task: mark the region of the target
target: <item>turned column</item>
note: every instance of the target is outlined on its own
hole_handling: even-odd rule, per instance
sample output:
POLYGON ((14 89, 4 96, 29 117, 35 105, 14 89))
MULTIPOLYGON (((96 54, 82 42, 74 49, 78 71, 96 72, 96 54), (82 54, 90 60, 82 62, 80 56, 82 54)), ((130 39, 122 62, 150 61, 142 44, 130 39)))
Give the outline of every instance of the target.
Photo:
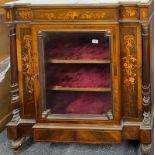
POLYGON ((20 118, 19 113, 19 96, 18 79, 18 73, 17 60, 17 56, 16 39, 16 29, 15 24, 11 23, 12 24, 8 24, 9 31, 10 43, 10 52, 11 74, 11 86, 10 84, 11 90, 11 102, 13 110, 13 116, 12 120, 13 122, 17 122, 20 118))
POLYGON ((148 24, 143 24, 142 27, 142 50, 143 54, 142 52, 143 57, 142 55, 143 60, 142 73, 142 88, 143 104, 143 112, 144 110, 143 117, 144 115, 143 124, 145 126, 150 126, 151 120, 151 93, 150 76, 150 57, 149 40, 149 29, 148 24))
POLYGON ((143 108, 143 117, 144 115, 143 121, 141 125, 140 139, 141 139, 140 151, 140 155, 149 155, 151 151, 152 144, 151 143, 151 107, 151 93, 150 76, 150 47, 149 43, 150 39, 149 32, 149 26, 147 22, 146 24, 142 24, 142 57, 143 61, 142 72, 142 90, 143 104, 142 102, 143 108))

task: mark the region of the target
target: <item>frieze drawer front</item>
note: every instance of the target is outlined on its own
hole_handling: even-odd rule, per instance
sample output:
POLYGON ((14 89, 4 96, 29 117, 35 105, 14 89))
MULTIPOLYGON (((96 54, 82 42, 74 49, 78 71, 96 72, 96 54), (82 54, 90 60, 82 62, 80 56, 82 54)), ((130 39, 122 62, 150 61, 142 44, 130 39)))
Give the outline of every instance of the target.
MULTIPOLYGON (((20 21, 24 21, 43 22, 53 22, 60 21, 64 22, 68 21, 83 22, 92 22, 94 21, 99 22, 108 21, 112 21, 114 22, 118 20, 119 16, 118 11, 116 8, 111 8, 107 9, 101 8, 95 9, 88 8, 90 9, 82 8, 69 9, 65 8, 64 9, 60 8, 57 9, 53 8, 54 9, 48 8, 44 9, 38 8, 30 8, 32 9, 26 8, 18 8, 14 11, 15 17, 14 15, 15 20, 20 21), (41 12, 43 13, 40 13, 41 12)), ((7 18, 9 21, 10 15, 10 9, 7 9, 6 16, 7 14, 7 18)))
POLYGON ((148 0, 144 1, 140 0, 136 0, 131 3, 120 0, 114 2, 110 1, 108 3, 104 0, 101 2, 69 2, 61 3, 62 0, 46 2, 46 0, 41 2, 34 1, 27 3, 20 0, 19 1, 6 3, 4 6, 6 22, 10 33, 11 80, 11 102, 13 107, 12 116, 12 120, 8 123, 7 128, 8 137, 11 141, 11 148, 18 150, 23 144, 28 137, 33 137, 33 141, 60 142, 74 142, 81 143, 102 144, 121 143, 124 139, 131 140, 139 140, 141 144, 139 149, 144 155, 149 153, 151 146, 153 119, 152 105, 153 99, 153 82, 152 78, 153 62, 153 29, 154 25, 153 20, 153 0, 148 0))

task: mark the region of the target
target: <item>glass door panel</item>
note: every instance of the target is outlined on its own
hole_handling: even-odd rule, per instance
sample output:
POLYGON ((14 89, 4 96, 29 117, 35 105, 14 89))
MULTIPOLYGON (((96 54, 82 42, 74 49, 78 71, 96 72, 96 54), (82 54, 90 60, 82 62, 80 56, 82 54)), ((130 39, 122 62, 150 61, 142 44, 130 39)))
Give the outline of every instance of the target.
POLYGON ((111 39, 108 31, 66 31, 42 31, 43 36, 42 45, 42 49, 40 56, 40 62, 43 58, 42 76, 40 81, 43 83, 42 96, 42 106, 43 108, 42 117, 47 119, 60 118, 70 119, 71 118, 84 119, 95 118, 108 120, 113 118, 112 84, 111 65, 111 39))

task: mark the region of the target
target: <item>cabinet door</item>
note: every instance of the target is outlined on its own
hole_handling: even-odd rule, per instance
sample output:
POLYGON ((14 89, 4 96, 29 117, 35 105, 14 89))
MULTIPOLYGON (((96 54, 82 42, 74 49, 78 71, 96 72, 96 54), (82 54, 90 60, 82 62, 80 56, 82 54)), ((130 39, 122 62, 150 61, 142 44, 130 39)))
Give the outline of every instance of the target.
POLYGON ((119 38, 117 25, 112 25, 108 26, 102 25, 54 25, 48 26, 42 25, 44 26, 33 26, 33 36, 35 41, 34 46, 35 51, 38 58, 36 63, 39 67, 35 70, 39 77, 36 81, 36 91, 36 96, 38 116, 38 121, 42 122, 69 121, 83 121, 96 123, 100 122, 108 124, 112 123, 119 124, 120 120, 120 115, 119 86, 119 55, 118 42, 119 38))

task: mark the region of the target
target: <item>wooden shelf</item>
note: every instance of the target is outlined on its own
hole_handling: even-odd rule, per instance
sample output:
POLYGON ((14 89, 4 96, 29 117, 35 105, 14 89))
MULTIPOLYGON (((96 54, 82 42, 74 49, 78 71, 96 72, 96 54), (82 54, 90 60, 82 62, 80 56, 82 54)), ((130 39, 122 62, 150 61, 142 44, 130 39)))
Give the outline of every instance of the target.
POLYGON ((111 88, 81 88, 67 87, 62 87, 56 86, 54 87, 49 87, 46 89, 51 90, 64 91, 88 91, 101 92, 110 92, 111 90, 111 88))
POLYGON ((48 63, 67 63, 68 65, 68 63, 72 64, 76 63, 81 64, 109 64, 110 62, 110 60, 109 59, 101 60, 64 60, 52 59, 48 58, 46 61, 48 63))

